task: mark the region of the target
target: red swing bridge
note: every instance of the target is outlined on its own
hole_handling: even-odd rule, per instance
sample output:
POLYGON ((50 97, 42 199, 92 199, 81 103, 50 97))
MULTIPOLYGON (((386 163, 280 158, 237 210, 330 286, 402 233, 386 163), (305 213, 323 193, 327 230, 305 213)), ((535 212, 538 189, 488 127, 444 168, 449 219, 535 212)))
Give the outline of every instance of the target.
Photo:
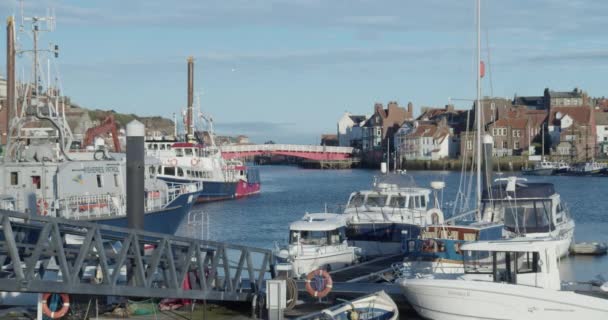
POLYGON ((226 159, 245 158, 260 155, 277 155, 297 157, 308 160, 322 161, 327 160, 331 161, 340 160, 347 160, 353 157, 354 148, 350 147, 321 146, 313 145, 276 144, 263 144, 261 145, 239 145, 221 146, 222 156, 226 159))

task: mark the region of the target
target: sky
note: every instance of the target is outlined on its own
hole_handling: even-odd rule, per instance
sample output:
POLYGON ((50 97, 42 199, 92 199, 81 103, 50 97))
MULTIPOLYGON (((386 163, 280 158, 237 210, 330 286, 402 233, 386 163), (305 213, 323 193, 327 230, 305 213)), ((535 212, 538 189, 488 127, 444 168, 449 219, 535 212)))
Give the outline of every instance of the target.
MULTIPOLYGON (((195 57, 195 91, 199 93, 202 112, 213 116, 218 134, 248 134, 254 142, 274 141, 284 143, 318 144, 322 133, 335 133, 337 121, 346 110, 354 114, 372 114, 374 103, 395 101, 404 106, 411 101, 417 111, 422 106, 443 106, 451 101, 459 108, 468 108, 475 95, 475 0, 198 0, 164 1, 142 0, 39 0, 24 2, 26 16, 43 16, 50 7, 57 18, 55 32, 44 34, 41 43, 58 43, 61 55, 56 61, 64 93, 83 106, 144 115, 160 115, 170 118, 173 112, 180 113, 187 103, 186 60, 189 55, 195 57)), ((489 71, 482 84, 483 94, 511 98, 516 95, 541 95, 545 87, 564 91, 579 87, 593 96, 608 95, 605 85, 608 66, 607 32, 608 0, 482 0, 482 57, 489 71)), ((1 16, 20 15, 19 1, 0 0, 1 16)), ((31 47, 31 42, 24 34, 22 48, 31 47)), ((5 48, 0 57, 5 61, 5 48)))

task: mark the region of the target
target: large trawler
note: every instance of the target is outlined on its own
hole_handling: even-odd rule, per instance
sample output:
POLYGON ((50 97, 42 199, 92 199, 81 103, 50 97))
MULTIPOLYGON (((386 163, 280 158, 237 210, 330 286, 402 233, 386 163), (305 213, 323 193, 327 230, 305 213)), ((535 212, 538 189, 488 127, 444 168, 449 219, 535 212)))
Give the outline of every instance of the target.
MULTIPOLYGON (((31 28, 34 50, 14 50, 14 23, 9 18, 9 56, 8 77, 9 87, 8 112, 9 124, 6 147, 0 168, 0 193, 12 209, 38 215, 46 215, 73 219, 93 221, 116 226, 127 226, 126 211, 126 170, 124 157, 114 157, 105 152, 86 152, 72 153, 68 150, 72 143, 73 137, 65 115, 69 106, 60 93, 58 85, 53 86, 49 82, 43 83, 40 79, 39 61, 41 54, 50 51, 37 49, 41 32, 46 30, 42 23, 55 21, 47 16, 21 19, 32 23, 31 28), (32 82, 15 86, 15 53, 29 53, 32 58, 32 82)), ((174 234, 182 218, 191 209, 200 186, 164 182, 148 175, 145 182, 145 230, 174 234)), ((51 52, 56 54, 58 49, 56 45, 51 52)))
POLYGON ((259 193, 261 184, 257 169, 249 167, 240 161, 234 160, 225 160, 222 156, 221 149, 216 145, 213 121, 210 117, 204 115, 200 110, 200 101, 198 101, 198 117, 194 117, 193 102, 193 82, 194 62, 192 56, 188 60, 188 107, 185 113, 184 120, 186 131, 178 140, 177 129, 173 137, 149 137, 146 142, 146 152, 148 156, 160 159, 161 165, 154 167, 150 167, 151 173, 156 174, 165 181, 183 183, 191 182, 204 183, 204 188, 200 193, 197 199, 198 202, 203 202, 239 198, 259 193), (194 118, 199 119, 198 123, 206 124, 205 131, 207 139, 196 139, 194 118))

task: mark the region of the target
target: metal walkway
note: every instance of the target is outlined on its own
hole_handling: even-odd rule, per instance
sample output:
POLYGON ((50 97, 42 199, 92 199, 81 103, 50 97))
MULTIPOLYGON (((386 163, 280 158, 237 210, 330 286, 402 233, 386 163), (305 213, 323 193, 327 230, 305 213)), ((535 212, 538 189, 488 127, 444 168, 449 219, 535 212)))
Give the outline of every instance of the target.
POLYGON ((139 231, 59 218, 32 216, 0 209, 0 291, 21 292, 49 292, 73 294, 218 300, 235 301, 246 301, 259 292, 264 280, 271 277, 272 254, 269 250, 139 231), (186 281, 192 289, 182 289, 186 281))

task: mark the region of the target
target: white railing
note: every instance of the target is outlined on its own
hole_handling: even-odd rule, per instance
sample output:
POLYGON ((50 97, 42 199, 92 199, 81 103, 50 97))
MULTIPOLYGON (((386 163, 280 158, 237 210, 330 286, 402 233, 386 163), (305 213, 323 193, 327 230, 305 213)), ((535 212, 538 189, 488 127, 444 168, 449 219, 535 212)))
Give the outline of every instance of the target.
POLYGON ((222 152, 255 152, 264 151, 268 152, 279 151, 296 152, 337 153, 353 153, 354 148, 350 147, 319 146, 315 145, 304 145, 282 144, 265 144, 261 145, 235 145, 221 146, 220 148, 222 152))
POLYGON ((87 219, 93 217, 110 217, 120 215, 126 213, 126 198, 124 195, 114 194, 105 194, 101 195, 83 195, 71 196, 58 200, 58 216, 70 219, 87 219))

